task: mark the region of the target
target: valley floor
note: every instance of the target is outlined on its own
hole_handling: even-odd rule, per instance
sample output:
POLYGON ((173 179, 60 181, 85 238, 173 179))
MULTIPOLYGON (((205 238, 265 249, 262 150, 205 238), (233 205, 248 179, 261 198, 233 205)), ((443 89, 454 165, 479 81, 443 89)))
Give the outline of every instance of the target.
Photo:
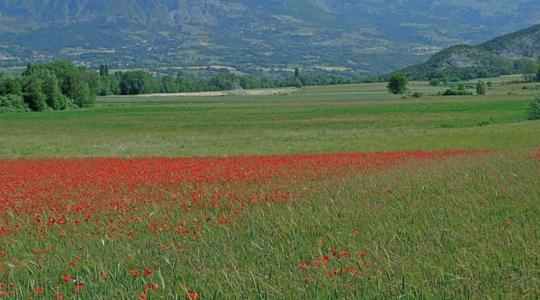
POLYGON ((201 299, 377 299, 396 298, 455 299, 472 298, 533 299, 540 295, 540 184, 540 121, 526 121, 526 106, 536 93, 535 85, 510 84, 508 78, 497 78, 487 96, 445 97, 433 95, 443 88, 416 82, 411 88, 424 94, 423 98, 402 98, 386 94, 384 84, 371 84, 308 88, 283 95, 203 97, 101 97, 98 107, 73 111, 0 115, 0 298, 201 299))

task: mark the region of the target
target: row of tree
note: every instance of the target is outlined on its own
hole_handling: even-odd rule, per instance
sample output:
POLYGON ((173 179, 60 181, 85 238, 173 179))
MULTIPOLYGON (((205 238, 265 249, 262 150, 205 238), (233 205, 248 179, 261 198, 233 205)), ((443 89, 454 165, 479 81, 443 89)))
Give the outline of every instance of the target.
POLYGON ((324 85, 347 84, 358 82, 364 82, 367 78, 358 78, 330 75, 317 75, 313 74, 301 75, 298 69, 295 71, 294 76, 284 77, 276 77, 262 76, 258 77, 248 76, 241 76, 230 72, 222 73, 209 77, 201 77, 185 76, 179 71, 175 77, 171 75, 161 76, 155 76, 143 70, 110 73, 107 67, 103 65, 100 69, 97 94, 102 96, 109 95, 131 95, 155 93, 172 93, 195 92, 218 91, 244 89, 275 88, 284 87, 300 87, 312 85, 324 85))
POLYGON ((70 63, 64 62, 56 62, 51 64, 35 65, 29 64, 23 74, 17 78, 0 78, 0 108, 3 110, 30 110, 34 111, 57 110, 63 110, 74 107, 88 107, 92 105, 96 97, 89 83, 89 79, 92 77, 94 72, 85 68, 77 67, 70 63))
MULTIPOLYGON (((408 78, 402 72, 397 72, 390 75, 388 82, 387 88, 391 94, 404 94, 408 91, 409 87, 409 82, 408 78)), ((443 92, 440 92, 440 95, 448 96, 463 95, 472 95, 473 93, 467 90, 466 86, 461 82, 457 87, 457 89, 450 88, 443 92)), ((475 86, 477 95, 486 95, 488 87, 488 84, 481 80, 479 80, 475 86)), ((436 81, 432 80, 429 84, 439 86, 441 81, 436 81)), ((540 79, 540 74, 538 78, 540 79)), ((447 85, 447 81, 445 85, 447 85)))
POLYGON ((516 60, 504 59, 494 55, 487 55, 484 53, 476 57, 482 66, 455 68, 448 68, 443 64, 438 66, 438 62, 434 64, 429 62, 404 69, 402 72, 412 80, 422 80, 441 79, 446 78, 450 81, 465 81, 480 78, 498 77, 502 75, 519 74, 530 74, 534 75, 540 67, 540 61, 535 61, 528 59, 520 59, 516 60))
POLYGON ((355 78, 331 75, 302 75, 298 69, 294 72, 294 76, 284 77, 262 77, 240 76, 229 72, 217 74, 211 77, 196 77, 184 76, 180 72, 175 76, 155 76, 148 72, 139 70, 111 73, 105 64, 100 67, 99 72, 83 67, 78 67, 69 62, 61 61, 47 64, 35 65, 29 64, 23 74, 16 78, 3 78, 0 74, 0 110, 30 110, 34 111, 55 110, 62 110, 71 108, 92 106, 97 95, 103 96, 110 95, 133 95, 153 93, 168 93, 195 92, 284 87, 300 87, 310 85, 322 85, 345 84, 365 81, 365 78, 355 78))

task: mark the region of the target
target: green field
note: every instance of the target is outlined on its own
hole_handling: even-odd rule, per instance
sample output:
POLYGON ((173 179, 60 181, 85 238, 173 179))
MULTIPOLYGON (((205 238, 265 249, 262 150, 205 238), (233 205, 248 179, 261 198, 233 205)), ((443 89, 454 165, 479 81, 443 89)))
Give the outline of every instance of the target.
POLYGON ((387 94, 384 83, 306 88, 287 95, 261 96, 187 97, 157 97, 153 98, 125 97, 111 97, 99 98, 96 108, 57 112, 0 115, 0 157, 144 156, 193 156, 308 152, 313 153, 392 150, 489 148, 487 149, 529 148, 539 146, 540 123, 526 121, 525 110, 535 91, 522 89, 522 84, 503 84, 516 77, 493 79, 494 85, 487 96, 442 97, 432 95, 445 88, 430 86, 423 82, 414 83, 410 89, 427 94, 423 97, 403 99, 387 94))
POLYGON ((287 95, 202 97, 102 97, 95 108, 60 112, 0 114, 0 157, 8 159, 0 162, 0 298, 27 299, 450 299, 538 299, 540 292, 540 152, 540 121, 526 121, 526 108, 537 93, 534 84, 509 84, 515 77, 490 79, 495 84, 486 96, 443 97, 434 95, 443 87, 432 87, 424 82, 415 82, 411 89, 426 94, 420 98, 389 96, 383 83, 306 88, 287 95), (156 176, 173 161, 156 158, 147 160, 19 160, 11 158, 77 157, 202 156, 414 150, 462 149, 486 149, 491 151, 442 159, 412 160, 353 171, 346 168, 324 173, 325 168, 333 169, 331 158, 305 165, 306 158, 281 170, 275 176, 256 181, 257 175, 279 167, 286 158, 258 157, 232 157, 243 163, 232 163, 225 158, 191 158, 187 174, 177 170, 171 178, 156 176), (287 194, 287 200, 273 196, 287 194))

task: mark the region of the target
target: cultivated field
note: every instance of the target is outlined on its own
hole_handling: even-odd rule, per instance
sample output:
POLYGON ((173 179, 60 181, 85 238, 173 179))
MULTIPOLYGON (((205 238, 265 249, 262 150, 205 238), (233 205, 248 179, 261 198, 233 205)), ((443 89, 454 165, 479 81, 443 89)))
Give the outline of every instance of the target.
POLYGON ((442 97, 433 95, 444 88, 417 81, 411 88, 426 96, 405 99, 387 94, 384 84, 312 87, 282 95, 199 97, 102 97, 95 108, 60 112, 0 114, 0 298, 162 299, 315 299, 406 298, 445 299, 482 298, 539 298, 540 285, 540 121, 526 121, 525 109, 537 91, 534 84, 509 84, 513 77, 495 78, 487 96, 442 97))

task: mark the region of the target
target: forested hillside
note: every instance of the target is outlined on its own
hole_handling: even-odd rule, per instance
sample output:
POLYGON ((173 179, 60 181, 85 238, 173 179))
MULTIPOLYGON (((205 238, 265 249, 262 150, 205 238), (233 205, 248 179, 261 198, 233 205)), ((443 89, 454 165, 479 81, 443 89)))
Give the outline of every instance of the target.
POLYGON ((453 46, 442 51, 430 58, 427 62, 404 69, 403 73, 413 79, 449 78, 468 79, 483 77, 497 76, 505 74, 535 74, 538 69, 538 64, 540 60, 540 24, 523 30, 496 38, 476 46, 462 45, 453 46))
POLYGON ((380 74, 421 62, 444 47, 460 43, 478 43, 501 34, 511 32, 540 22, 540 3, 535 0, 527 0, 510 2, 501 0, 477 1, 440 0, 436 1, 412 0, 403 1, 347 0, 232 0, 0 0, 0 66, 24 65, 27 61, 44 62, 60 59, 67 59, 77 63, 97 67, 104 62, 115 68, 224 65, 233 67, 239 72, 282 70, 290 71, 297 67, 337 73, 361 73, 380 74))

